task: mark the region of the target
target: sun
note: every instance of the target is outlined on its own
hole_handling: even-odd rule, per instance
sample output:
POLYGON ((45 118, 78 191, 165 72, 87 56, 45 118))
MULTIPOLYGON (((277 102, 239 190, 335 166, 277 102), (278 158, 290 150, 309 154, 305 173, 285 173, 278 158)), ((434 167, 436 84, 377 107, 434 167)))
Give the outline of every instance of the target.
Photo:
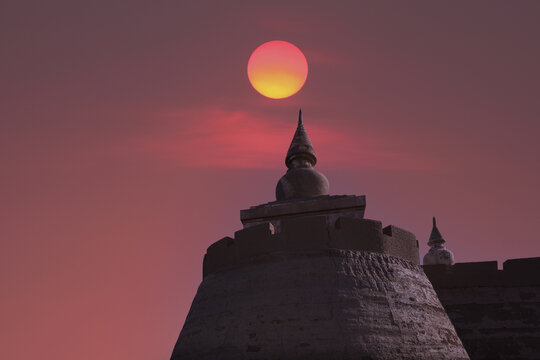
POLYGON ((248 61, 247 72, 249 80, 256 91, 265 96, 274 99, 280 99, 292 96, 300 90, 304 84, 306 80, 308 72, 308 65, 304 54, 294 45, 285 41, 274 40, 265 43, 256 48, 251 55, 248 61))

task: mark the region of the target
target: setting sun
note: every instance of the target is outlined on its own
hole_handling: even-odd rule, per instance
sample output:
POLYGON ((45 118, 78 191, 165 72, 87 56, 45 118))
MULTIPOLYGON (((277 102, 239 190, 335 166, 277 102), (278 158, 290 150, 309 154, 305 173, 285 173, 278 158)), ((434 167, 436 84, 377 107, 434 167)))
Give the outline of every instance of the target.
POLYGON ((305 83, 308 72, 308 65, 304 54, 294 45, 288 42, 275 40, 260 45, 252 54, 249 59, 247 69, 248 77, 251 84, 260 94, 273 99, 282 99, 293 95, 299 91, 305 83))

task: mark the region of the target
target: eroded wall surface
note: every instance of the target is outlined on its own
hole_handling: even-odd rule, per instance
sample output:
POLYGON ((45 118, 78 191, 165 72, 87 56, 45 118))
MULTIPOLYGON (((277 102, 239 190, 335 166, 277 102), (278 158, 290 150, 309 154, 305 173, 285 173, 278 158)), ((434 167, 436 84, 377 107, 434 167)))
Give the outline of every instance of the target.
POLYGON ((468 359, 467 355, 453 327, 421 267, 400 258, 378 253, 347 250, 328 249, 278 252, 252 257, 240 266, 207 274, 199 288, 173 353, 172 360, 207 359, 307 359, 314 360, 342 359, 468 359))

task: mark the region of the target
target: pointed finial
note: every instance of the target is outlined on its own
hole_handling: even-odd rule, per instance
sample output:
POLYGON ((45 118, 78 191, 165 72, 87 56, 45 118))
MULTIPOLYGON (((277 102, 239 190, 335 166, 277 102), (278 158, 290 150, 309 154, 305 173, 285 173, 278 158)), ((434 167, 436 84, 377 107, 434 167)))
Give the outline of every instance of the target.
POLYGON ((433 226, 431 234, 429 240, 428 245, 432 246, 430 245, 434 244, 439 243, 441 244, 446 242, 445 241, 441 234, 436 225, 436 219, 434 215, 433 220, 433 226))
POLYGON ((303 124, 302 111, 300 108, 299 112, 298 125, 290 145, 286 158, 286 165, 288 168, 314 166, 317 161, 314 148, 303 124), (299 161, 292 161, 296 159, 299 161))

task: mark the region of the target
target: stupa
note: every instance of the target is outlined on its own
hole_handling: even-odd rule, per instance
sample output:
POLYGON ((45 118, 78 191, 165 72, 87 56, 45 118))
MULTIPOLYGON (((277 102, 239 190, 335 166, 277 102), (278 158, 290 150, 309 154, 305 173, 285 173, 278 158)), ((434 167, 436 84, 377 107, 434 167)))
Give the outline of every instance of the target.
POLYGON ((445 240, 437 227, 436 223, 436 219, 437 218, 433 217, 433 226, 431 234, 428 242, 428 246, 430 246, 428 253, 426 253, 423 259, 423 265, 454 265, 454 257, 453 253, 444 246, 445 240))
POLYGON ((203 263, 203 278, 172 354, 171 360, 294 359, 326 360, 333 359, 465 359, 469 358, 434 290, 419 264, 418 243, 413 233, 392 225, 383 228, 381 222, 364 218, 365 196, 343 195, 328 195, 329 183, 325 176, 314 169, 317 159, 300 114, 298 125, 285 160, 288 171, 279 181, 275 192, 278 200, 239 211, 243 228, 235 233, 234 238, 226 237, 212 244, 207 250, 203 263))

